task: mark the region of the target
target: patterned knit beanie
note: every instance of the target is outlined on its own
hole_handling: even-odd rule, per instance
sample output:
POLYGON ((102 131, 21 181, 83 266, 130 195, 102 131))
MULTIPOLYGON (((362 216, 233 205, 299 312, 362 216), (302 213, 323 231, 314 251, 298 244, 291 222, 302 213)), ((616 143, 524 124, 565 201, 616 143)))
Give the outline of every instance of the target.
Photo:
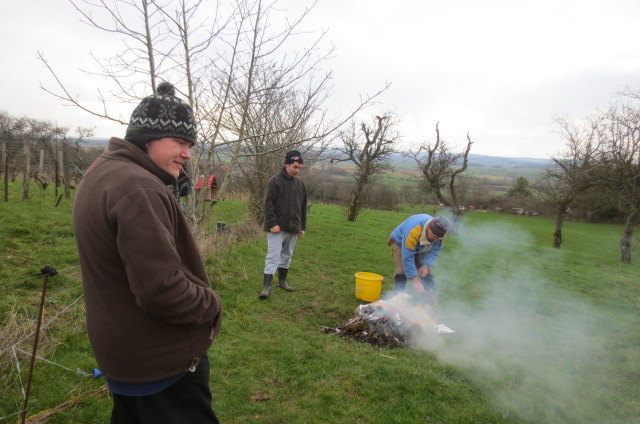
POLYGON ((195 144, 197 140, 196 127, 192 109, 189 105, 175 96, 175 87, 167 82, 163 82, 158 85, 156 93, 143 99, 133 112, 124 138, 146 152, 146 142, 150 140, 168 137, 179 138, 195 144))
POLYGON ((449 230, 450 225, 447 219, 442 216, 438 216, 428 221, 429 227, 434 235, 439 238, 443 238, 449 230))

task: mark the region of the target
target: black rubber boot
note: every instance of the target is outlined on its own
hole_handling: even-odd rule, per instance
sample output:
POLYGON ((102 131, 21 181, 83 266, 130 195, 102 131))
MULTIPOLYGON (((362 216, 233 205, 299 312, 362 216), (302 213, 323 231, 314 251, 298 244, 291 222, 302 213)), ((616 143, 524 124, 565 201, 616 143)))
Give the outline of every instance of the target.
POLYGON ((272 287, 273 275, 271 274, 264 274, 264 286, 259 296, 260 299, 264 299, 268 298, 272 287))
POLYGON ((393 290, 397 292, 403 291, 404 290, 406 285, 407 279, 406 275, 403 273, 401 274, 395 274, 394 277, 394 286, 393 290))
POLYGON ((293 290, 295 289, 287 285, 286 278, 288 271, 288 269, 282 268, 278 268, 278 272, 279 286, 286 291, 291 292, 295 291, 293 290))

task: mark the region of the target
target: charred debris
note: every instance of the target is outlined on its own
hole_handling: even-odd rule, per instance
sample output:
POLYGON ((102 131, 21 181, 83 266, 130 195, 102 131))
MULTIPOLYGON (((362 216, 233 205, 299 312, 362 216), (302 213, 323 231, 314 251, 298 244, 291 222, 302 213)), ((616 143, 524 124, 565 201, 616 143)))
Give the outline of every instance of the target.
POLYGON ((352 318, 342 326, 337 328, 327 327, 321 327, 325 333, 336 334, 344 338, 349 338, 374 345, 394 348, 399 347, 415 347, 420 340, 433 335, 453 333, 455 332, 442 324, 438 324, 434 318, 435 313, 431 307, 422 305, 413 305, 405 301, 394 299, 387 301, 383 300, 359 306, 356 310, 356 316, 352 318))

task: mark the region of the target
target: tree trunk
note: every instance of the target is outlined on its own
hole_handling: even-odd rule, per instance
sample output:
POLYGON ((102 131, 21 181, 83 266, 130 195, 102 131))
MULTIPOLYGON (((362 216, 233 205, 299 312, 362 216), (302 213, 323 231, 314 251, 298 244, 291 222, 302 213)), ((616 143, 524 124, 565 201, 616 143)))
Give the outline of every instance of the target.
POLYGON ((553 247, 558 249, 561 247, 562 241, 562 231, 564 220, 564 214, 562 213, 558 213, 556 218, 555 229, 555 230, 553 234, 553 247))
POLYGON ((459 227, 463 218, 462 213, 458 207, 457 206, 453 206, 450 208, 452 212, 451 220, 452 218, 451 227, 449 231, 452 234, 458 234, 459 227))
POLYGON ((555 230, 553 236, 553 247, 558 249, 561 248, 562 241, 562 231, 565 217, 570 209, 571 200, 569 200, 565 197, 566 198, 561 199, 557 205, 556 216, 555 230))
POLYGON ((630 264, 631 260, 632 240, 634 228, 634 223, 637 212, 634 210, 627 215, 627 219, 625 225, 622 238, 620 241, 621 257, 620 261, 624 263, 630 264))
POLYGON ((356 181, 356 186, 352 195, 351 200, 348 211, 347 221, 351 222, 355 222, 358 215, 362 207, 362 199, 367 183, 362 176, 356 181))
POLYGON ((352 196, 348 211, 347 221, 351 222, 355 222, 361 207, 361 201, 360 194, 357 190, 352 196))

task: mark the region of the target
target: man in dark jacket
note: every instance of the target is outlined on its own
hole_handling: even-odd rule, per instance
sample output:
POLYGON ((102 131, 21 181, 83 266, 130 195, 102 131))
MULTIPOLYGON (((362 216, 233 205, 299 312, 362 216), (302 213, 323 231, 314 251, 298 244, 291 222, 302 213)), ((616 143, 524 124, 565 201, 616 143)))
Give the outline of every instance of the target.
POLYGON ((303 159, 299 151, 289 151, 285 156, 284 165, 280 172, 272 177, 268 182, 265 190, 264 207, 265 220, 263 229, 267 232, 267 241, 268 249, 265 261, 264 276, 264 286, 258 298, 265 299, 269 297, 276 268, 278 272, 279 286, 290 293, 295 290, 287 284, 286 279, 298 236, 303 239, 306 229, 307 207, 307 193, 303 182, 298 179, 299 174, 302 169, 303 159))
POLYGON ((218 423, 212 407, 207 351, 220 327, 222 312, 220 300, 212 289, 198 250, 180 206, 168 185, 175 184, 182 168, 191 156, 190 149, 196 142, 196 129, 191 107, 177 98, 172 84, 162 83, 155 94, 143 99, 132 115, 124 139, 111 138, 107 151, 96 160, 85 174, 76 194, 73 215, 74 228, 80 260, 85 298, 88 335, 101 372, 106 377, 114 402, 110 423, 218 423))

